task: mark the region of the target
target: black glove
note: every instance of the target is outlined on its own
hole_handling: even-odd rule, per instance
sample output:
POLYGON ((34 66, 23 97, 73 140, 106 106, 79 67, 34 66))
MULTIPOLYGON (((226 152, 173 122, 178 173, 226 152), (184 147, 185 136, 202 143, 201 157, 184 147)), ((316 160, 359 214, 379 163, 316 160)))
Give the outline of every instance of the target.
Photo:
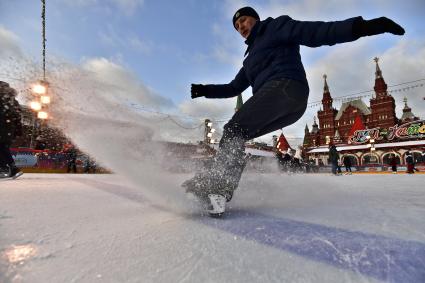
POLYGON ((390 19, 385 17, 376 18, 371 20, 364 20, 360 18, 354 21, 352 30, 355 37, 358 38, 366 36, 370 36, 384 33, 388 32, 397 35, 402 35, 406 32, 402 27, 390 19))
POLYGON ((206 95, 206 86, 205 86, 201 84, 191 84, 191 97, 192 99, 204 96, 206 95))

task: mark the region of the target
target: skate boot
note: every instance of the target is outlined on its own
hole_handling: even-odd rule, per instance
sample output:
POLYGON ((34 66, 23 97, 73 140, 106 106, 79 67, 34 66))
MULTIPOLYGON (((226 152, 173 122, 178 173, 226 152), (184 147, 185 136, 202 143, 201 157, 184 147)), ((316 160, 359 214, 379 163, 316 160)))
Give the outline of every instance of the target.
POLYGON ((14 166, 12 166, 11 168, 10 166, 10 171, 9 176, 10 178, 15 179, 22 175, 23 173, 18 167, 14 166))
POLYGON ((218 194, 210 194, 208 195, 209 203, 206 208, 206 210, 212 218, 213 217, 220 217, 224 214, 225 210, 226 201, 226 197, 223 196, 218 194))
POLYGON ((230 194, 225 196, 218 193, 214 193, 205 186, 205 182, 202 182, 202 178, 198 176, 186 181, 182 185, 182 187, 186 188, 186 193, 193 196, 201 205, 202 209, 208 213, 212 217, 221 217, 225 210, 225 205, 226 201, 230 200, 233 194, 230 194))

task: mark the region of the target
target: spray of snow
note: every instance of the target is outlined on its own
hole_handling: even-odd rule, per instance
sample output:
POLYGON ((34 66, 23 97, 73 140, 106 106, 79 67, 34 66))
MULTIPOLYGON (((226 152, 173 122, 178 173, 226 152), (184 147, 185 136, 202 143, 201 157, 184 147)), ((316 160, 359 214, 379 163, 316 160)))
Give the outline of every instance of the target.
MULTIPOLYGON (((77 66, 66 63, 57 63, 52 66, 48 75, 49 88, 52 99, 52 103, 49 109, 52 125, 61 129, 80 150, 89 154, 112 171, 126 177, 143 190, 143 194, 153 202, 162 205, 171 206, 179 210, 188 206, 187 201, 180 184, 167 177, 171 173, 163 168, 168 168, 179 161, 168 153, 167 146, 158 142, 165 135, 174 134, 177 138, 181 130, 178 126, 152 112, 144 112, 132 106, 136 104, 141 105, 160 111, 163 105, 170 106, 170 102, 150 91, 135 79, 130 73, 116 64, 102 60, 88 62, 82 66, 77 66)), ((20 88, 27 86, 37 78, 35 64, 28 61, 24 63, 24 67, 10 76, 22 78, 20 88)), ((29 92, 23 92, 23 101, 29 101, 29 92)), ((194 134, 202 137, 201 126, 194 134)))

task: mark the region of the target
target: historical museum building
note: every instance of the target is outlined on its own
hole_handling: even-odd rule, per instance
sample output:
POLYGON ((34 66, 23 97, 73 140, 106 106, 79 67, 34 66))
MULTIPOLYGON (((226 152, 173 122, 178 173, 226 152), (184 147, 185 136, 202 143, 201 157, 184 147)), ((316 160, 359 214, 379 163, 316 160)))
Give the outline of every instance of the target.
POLYGON ((332 106, 333 100, 328 86, 326 74, 324 77, 324 89, 322 103, 322 109, 317 112, 318 125, 315 118, 310 131, 306 124, 303 146, 305 155, 316 160, 317 164, 322 163, 327 164, 328 148, 330 144, 335 144, 342 158, 348 155, 354 165, 373 166, 385 165, 389 163, 389 158, 395 155, 399 164, 404 165, 406 152, 410 151, 413 155, 415 160, 422 161, 421 153, 425 150, 425 120, 421 120, 413 114, 411 109, 407 104, 407 98, 404 99, 404 107, 402 117, 398 119, 395 112, 395 99, 387 91, 387 86, 378 63, 378 58, 375 58, 376 68, 375 77, 374 94, 368 107, 361 99, 355 99, 343 103, 338 111, 332 106))

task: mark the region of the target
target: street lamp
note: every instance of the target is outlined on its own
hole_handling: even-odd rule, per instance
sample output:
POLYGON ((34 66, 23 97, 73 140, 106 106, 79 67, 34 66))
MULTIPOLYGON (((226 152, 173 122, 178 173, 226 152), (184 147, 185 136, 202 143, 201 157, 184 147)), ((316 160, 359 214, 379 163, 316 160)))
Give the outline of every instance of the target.
POLYGON ((47 112, 41 111, 40 110, 37 114, 37 118, 38 118, 43 120, 48 119, 49 116, 47 112))
POLYGON ((40 96, 40 100, 42 104, 50 104, 50 96, 40 96))
POLYGON ((31 92, 34 100, 30 102, 30 107, 34 112, 32 130, 30 145, 31 149, 33 147, 34 139, 35 139, 36 131, 40 126, 35 119, 45 120, 49 118, 49 114, 47 111, 47 106, 51 103, 51 99, 48 92, 48 86, 49 86, 48 82, 44 80, 40 80, 31 86, 31 92))
POLYGON ((213 123, 208 119, 205 119, 205 130, 204 141, 206 144, 210 144, 214 142, 214 140, 212 138, 213 134, 215 131, 216 130, 212 128, 213 123))
POLYGON ((47 90, 45 85, 41 82, 37 82, 34 86, 33 84, 32 91, 36 94, 41 95, 46 94, 46 92, 47 90))
POLYGON ((31 109, 32 109, 37 112, 37 117, 40 119, 47 119, 49 116, 45 108, 49 103, 50 105, 51 100, 50 96, 48 94, 48 87, 49 85, 47 81, 41 80, 43 81, 39 81, 32 86, 32 91, 34 98, 34 99, 30 104, 31 109))
POLYGON ((38 112, 39 111, 41 110, 42 106, 38 101, 32 101, 30 104, 31 109, 38 112))

